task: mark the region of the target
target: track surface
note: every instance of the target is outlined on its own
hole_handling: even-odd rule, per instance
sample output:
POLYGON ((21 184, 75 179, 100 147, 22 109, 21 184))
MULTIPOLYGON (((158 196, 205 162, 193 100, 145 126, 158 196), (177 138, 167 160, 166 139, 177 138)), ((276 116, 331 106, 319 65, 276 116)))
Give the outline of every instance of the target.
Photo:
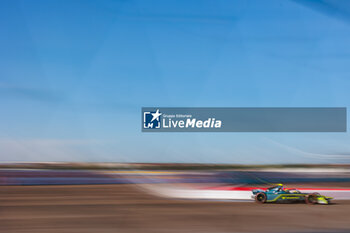
POLYGON ((264 232, 344 232, 350 230, 350 201, 340 201, 328 206, 317 205, 311 206, 303 204, 269 204, 259 205, 254 203, 216 202, 184 200, 169 200, 151 196, 141 191, 135 185, 78 185, 76 186, 1 186, 0 191, 0 232, 33 232, 37 233, 64 232, 96 232, 100 233, 107 232, 143 232, 147 233, 168 232, 264 232))

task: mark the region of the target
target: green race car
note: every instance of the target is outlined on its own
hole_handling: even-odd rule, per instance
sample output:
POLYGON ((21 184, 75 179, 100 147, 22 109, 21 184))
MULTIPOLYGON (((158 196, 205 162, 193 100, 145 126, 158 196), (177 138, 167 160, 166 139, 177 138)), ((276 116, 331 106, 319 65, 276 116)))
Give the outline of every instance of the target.
POLYGON ((304 202, 308 204, 329 204, 332 197, 323 196, 318 193, 302 193, 298 190, 294 189, 289 190, 284 188, 282 184, 277 184, 277 185, 269 188, 265 190, 257 189, 252 190, 253 194, 252 198, 254 198, 257 203, 285 203, 300 202, 304 202))

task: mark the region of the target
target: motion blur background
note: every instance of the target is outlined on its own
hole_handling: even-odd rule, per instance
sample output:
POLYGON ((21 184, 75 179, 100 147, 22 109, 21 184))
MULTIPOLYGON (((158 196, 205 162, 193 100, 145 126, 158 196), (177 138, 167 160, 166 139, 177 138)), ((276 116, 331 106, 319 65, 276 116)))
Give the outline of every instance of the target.
POLYGON ((9 161, 172 162, 237 163, 340 163, 349 162, 349 135, 343 133, 273 134, 142 134, 139 126, 141 106, 186 107, 346 107, 350 106, 349 55, 349 15, 350 7, 348 1, 140 1, 15 1, 1 1, 0 14, 0 51, 0 90, 2 111, 0 115, 0 161, 9 161))
POLYGON ((0 232, 7 232, 288 232, 346 232, 350 230, 349 208, 350 154, 349 133, 142 133, 140 126, 141 107, 157 106, 168 107, 350 107, 350 69, 349 65, 350 53, 350 2, 340 0, 246 1, 164 1, 110 0, 94 1, 64 0, 37 1, 0 0, 0 168, 0 232), (327 206, 286 205, 257 205, 247 200, 237 201, 232 193, 238 188, 264 187, 281 182, 296 188, 325 190, 335 197, 335 204, 327 206))

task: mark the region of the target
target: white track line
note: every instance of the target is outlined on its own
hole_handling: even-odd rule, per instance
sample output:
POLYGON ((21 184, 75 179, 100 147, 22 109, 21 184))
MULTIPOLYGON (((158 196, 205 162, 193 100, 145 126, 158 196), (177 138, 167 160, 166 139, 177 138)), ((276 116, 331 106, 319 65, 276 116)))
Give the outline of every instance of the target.
MULTIPOLYGON (((142 185, 143 188, 155 195, 169 198, 188 199, 222 200, 245 201, 251 201, 252 191, 223 190, 198 189, 183 188, 166 186, 148 185, 142 185)), ((338 190, 316 189, 303 189, 300 191, 311 193, 317 192, 323 195, 332 197, 338 200, 350 200, 350 190, 338 190)))

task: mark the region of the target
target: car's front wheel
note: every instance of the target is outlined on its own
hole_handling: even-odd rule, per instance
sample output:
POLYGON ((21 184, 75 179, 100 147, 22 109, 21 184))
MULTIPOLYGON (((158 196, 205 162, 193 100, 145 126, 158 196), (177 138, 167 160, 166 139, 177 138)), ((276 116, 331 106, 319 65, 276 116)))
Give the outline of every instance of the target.
POLYGON ((313 194, 309 194, 305 196, 305 202, 308 204, 316 204, 317 202, 317 194, 315 193, 313 194))
POLYGON ((267 198, 265 193, 259 193, 255 196, 255 200, 257 203, 261 203, 262 204, 266 202, 267 198))

